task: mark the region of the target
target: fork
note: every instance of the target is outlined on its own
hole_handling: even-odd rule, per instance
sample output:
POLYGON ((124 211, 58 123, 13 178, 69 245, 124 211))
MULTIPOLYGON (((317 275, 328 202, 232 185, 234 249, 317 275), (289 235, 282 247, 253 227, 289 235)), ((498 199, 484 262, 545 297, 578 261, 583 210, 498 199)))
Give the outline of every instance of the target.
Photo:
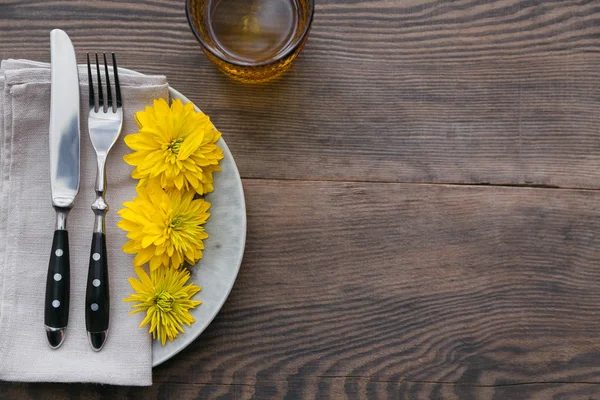
POLYGON ((89 135, 97 156, 97 170, 95 187, 96 199, 91 207, 95 215, 95 220, 90 255, 86 294, 86 328, 91 347, 96 351, 100 351, 105 343, 108 335, 110 303, 105 227, 105 215, 108 209, 104 196, 106 189, 106 170, 105 166, 107 155, 119 136, 122 128, 123 115, 121 95, 115 54, 112 52, 112 59, 116 98, 114 102, 113 100, 107 62, 105 53, 103 54, 106 85, 106 99, 104 96, 98 58, 98 54, 95 55, 97 78, 98 106, 96 104, 89 53, 87 59, 89 90, 89 108, 88 125, 89 135))

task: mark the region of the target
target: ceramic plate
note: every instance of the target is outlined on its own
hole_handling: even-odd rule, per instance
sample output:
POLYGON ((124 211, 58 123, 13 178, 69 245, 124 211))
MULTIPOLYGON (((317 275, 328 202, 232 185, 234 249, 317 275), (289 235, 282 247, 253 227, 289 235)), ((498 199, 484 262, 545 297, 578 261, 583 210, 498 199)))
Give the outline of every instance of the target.
MULTIPOLYGON (((202 301, 202 304, 191 311, 192 316, 197 320, 190 327, 184 326, 186 333, 181 335, 173 342, 168 342, 163 347, 158 340, 153 340, 153 367, 163 363, 185 348, 201 334, 215 317, 225 302, 235 282, 241 263, 245 246, 246 228, 246 214, 242 183, 234 159, 222 137, 217 143, 224 153, 224 159, 220 161, 221 171, 214 174, 214 191, 204 197, 211 203, 210 217, 204 228, 210 237, 204 241, 205 247, 203 257, 191 272, 191 281, 203 288, 193 299, 202 301)), ((171 99, 180 99, 184 104, 191 101, 174 89, 170 88, 169 92, 171 99)), ((140 74, 134 71, 118 68, 121 74, 140 74)))

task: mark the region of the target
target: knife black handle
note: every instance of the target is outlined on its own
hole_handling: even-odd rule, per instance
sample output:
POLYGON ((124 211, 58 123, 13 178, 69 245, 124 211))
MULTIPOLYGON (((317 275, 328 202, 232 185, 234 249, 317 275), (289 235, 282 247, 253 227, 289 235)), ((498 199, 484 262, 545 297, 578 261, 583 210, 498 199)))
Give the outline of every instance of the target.
POLYGON ((96 333, 107 332, 109 325, 110 302, 109 295, 108 265, 107 263, 106 238, 104 233, 94 231, 93 235, 90 255, 86 295, 86 328, 89 333, 96 333))
POLYGON ((45 315, 44 317, 45 325, 50 328, 66 328, 68 324, 69 310, 70 284, 70 270, 69 253, 68 230, 55 230, 53 238, 52 247, 49 263, 46 286, 45 303, 45 315))

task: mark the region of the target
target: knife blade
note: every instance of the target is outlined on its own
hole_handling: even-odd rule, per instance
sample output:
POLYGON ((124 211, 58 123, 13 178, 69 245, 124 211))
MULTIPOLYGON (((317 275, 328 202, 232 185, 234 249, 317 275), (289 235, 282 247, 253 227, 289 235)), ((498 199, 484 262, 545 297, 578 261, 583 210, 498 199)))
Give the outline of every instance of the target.
POLYGON ((79 101, 79 81, 74 46, 65 31, 55 29, 50 32, 51 52, 51 100, 49 136, 50 174, 52 205, 56 213, 56 223, 49 262, 46 286, 44 322, 49 346, 55 349, 61 346, 65 338, 69 314, 70 280, 69 246, 68 242, 67 217, 79 190, 80 170, 80 124, 79 101))

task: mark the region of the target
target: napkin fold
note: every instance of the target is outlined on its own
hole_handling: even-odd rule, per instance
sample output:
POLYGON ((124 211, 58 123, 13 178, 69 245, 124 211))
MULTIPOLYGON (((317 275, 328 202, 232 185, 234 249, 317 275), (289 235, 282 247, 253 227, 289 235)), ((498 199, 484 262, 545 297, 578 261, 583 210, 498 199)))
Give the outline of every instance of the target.
POLYGON ((69 323, 65 341, 59 349, 53 350, 47 344, 44 326, 44 304, 46 276, 55 222, 55 213, 51 205, 48 138, 51 84, 49 64, 23 60, 3 60, 0 67, 0 219, 0 380, 58 382, 91 382, 108 384, 146 386, 152 384, 152 360, 151 339, 146 329, 138 328, 143 315, 129 315, 129 304, 121 302, 132 290, 127 280, 133 274, 132 257, 120 250, 127 239, 124 232, 117 228, 118 211, 124 201, 129 201, 135 194, 136 183, 130 176, 132 168, 123 161, 123 155, 129 152, 123 140, 126 134, 138 131, 133 114, 149 105, 157 98, 168 98, 168 85, 165 76, 131 75, 119 74, 123 101, 124 121, 121 136, 109 154, 107 164, 107 202, 110 208, 106 216, 106 225, 111 304, 109 337, 102 351, 94 352, 88 343, 85 325, 85 297, 88 262, 94 219, 90 206, 95 198, 94 186, 95 182, 96 158, 87 130, 88 96, 87 69, 80 67, 81 131, 80 190, 68 218, 71 274, 71 294, 69 323))

